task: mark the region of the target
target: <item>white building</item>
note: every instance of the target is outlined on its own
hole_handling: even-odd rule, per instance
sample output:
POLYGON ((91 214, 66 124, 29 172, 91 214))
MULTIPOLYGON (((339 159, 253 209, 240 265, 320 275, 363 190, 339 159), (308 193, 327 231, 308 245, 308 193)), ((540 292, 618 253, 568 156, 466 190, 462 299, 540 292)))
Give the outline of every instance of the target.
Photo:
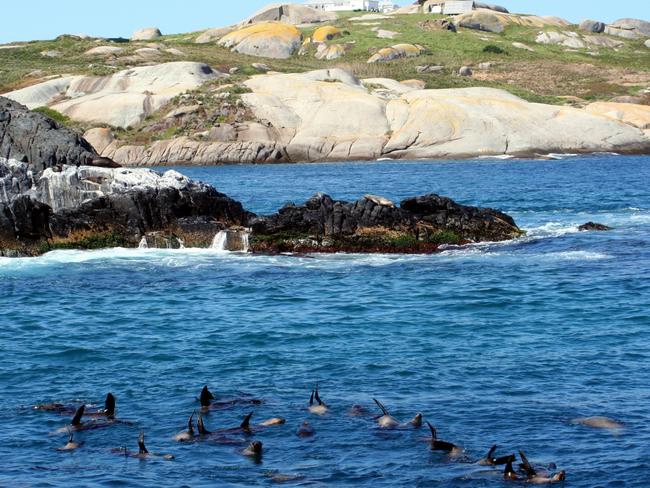
POLYGON ((389 13, 399 8, 399 6, 395 4, 394 4, 393 0, 380 0, 378 10, 383 13, 389 13))
POLYGON ((474 6, 473 0, 464 0, 460 1, 446 1, 444 4, 442 13, 446 15, 455 15, 467 13, 472 11, 474 6))
POLYGON ((305 5, 318 10, 331 11, 352 11, 356 10, 371 11, 379 11, 380 0, 309 0, 304 3, 305 5))

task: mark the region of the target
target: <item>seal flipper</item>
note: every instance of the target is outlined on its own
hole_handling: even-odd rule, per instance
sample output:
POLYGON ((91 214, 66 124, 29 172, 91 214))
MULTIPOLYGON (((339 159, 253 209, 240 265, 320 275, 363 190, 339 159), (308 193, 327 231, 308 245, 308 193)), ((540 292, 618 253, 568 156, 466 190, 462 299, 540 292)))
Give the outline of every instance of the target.
POLYGON ((188 432, 190 435, 194 435, 193 420, 194 414, 195 416, 196 411, 193 411, 191 415, 188 420, 188 432))
POLYGON ((504 479, 507 480, 515 480, 517 479, 517 475, 513 468, 512 463, 512 461, 508 461, 504 470, 504 479))
POLYGON ((254 412, 250 412, 244 419, 240 426, 241 429, 246 432, 251 432, 250 424, 250 420, 254 412))
POLYGON ((138 440, 139 452, 140 455, 144 455, 149 453, 147 449, 146 450, 145 442, 144 431, 141 431, 140 435, 138 440))
POLYGON ((383 404, 376 399, 374 397, 373 400, 378 406, 381 410, 383 414, 383 415, 390 416, 389 412, 387 410, 383 404))
POLYGON ((497 448, 497 446, 496 444, 492 446, 489 451, 485 458, 485 460, 492 464, 494 463, 494 454, 497 448))
POLYGON ((314 398, 314 390, 312 390, 309 402, 310 407, 311 406, 313 406, 314 398))
POLYGON ((426 422, 430 429, 432 437, 432 440, 437 440, 437 432, 435 428, 433 427, 431 423, 427 421, 428 422, 426 422))
POLYGON ((105 405, 104 414, 109 418, 114 418, 115 414, 116 402, 115 398, 112 393, 109 392, 106 397, 105 401, 105 405))
POLYGON ((315 392, 315 399, 321 407, 322 406, 326 406, 326 405, 321 399, 319 395, 318 388, 318 386, 317 385, 315 392))
POLYGON ((85 405, 81 405, 76 411, 70 423, 73 426, 77 426, 81 425, 81 419, 84 413, 85 409, 85 405))
POLYGON ((215 399, 214 395, 210 392, 207 385, 205 385, 202 390, 200 396, 200 402, 202 407, 209 407, 211 404, 211 400, 215 399))
POLYGON ((519 452, 522 463, 520 466, 526 473, 528 477, 529 478, 533 478, 537 476, 537 472, 535 470, 529 462, 526 456, 523 451, 520 450, 519 452))
MULTIPOLYGON (((197 423, 197 427, 200 435, 202 436, 211 434, 211 432, 206 429, 203 420, 202 415, 200 412, 198 418, 197 423)), ((191 421, 191 416, 190 418, 189 426, 190 430, 192 428, 191 421)))

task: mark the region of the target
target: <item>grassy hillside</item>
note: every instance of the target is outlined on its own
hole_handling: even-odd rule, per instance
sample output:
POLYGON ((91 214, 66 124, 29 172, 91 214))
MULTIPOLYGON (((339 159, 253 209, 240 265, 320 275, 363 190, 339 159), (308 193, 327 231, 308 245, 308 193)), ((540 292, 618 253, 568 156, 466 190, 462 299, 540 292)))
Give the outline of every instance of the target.
MULTIPOLYGON (((150 43, 144 42, 123 42, 113 44, 125 50, 116 56, 86 56, 85 51, 100 45, 108 45, 107 41, 82 40, 64 36, 56 40, 25 43, 19 49, 0 49, 0 93, 36 83, 49 76, 65 74, 107 75, 128 67, 154 63, 183 60, 206 62, 214 68, 225 72, 234 67, 241 69, 228 83, 235 83, 233 97, 238 89, 237 84, 251 74, 260 73, 250 63, 261 62, 279 72, 298 72, 323 68, 340 67, 352 70, 358 77, 387 77, 399 80, 418 79, 425 81, 428 88, 487 86, 502 88, 531 101, 559 104, 608 99, 621 95, 631 95, 650 86, 650 50, 640 41, 624 41, 624 46, 616 49, 599 48, 572 50, 565 47, 535 44, 535 39, 540 29, 509 25, 501 35, 461 28, 458 33, 429 29, 424 23, 442 17, 424 14, 400 15, 386 19, 366 21, 367 25, 351 20, 360 13, 345 13, 334 24, 346 33, 333 43, 354 43, 344 57, 333 61, 320 61, 314 57, 313 49, 304 56, 296 55, 286 60, 274 60, 251 57, 234 53, 213 43, 199 45, 194 42, 201 32, 166 36, 154 42, 161 48, 161 54, 153 57, 136 56, 134 52, 150 43), (398 43, 411 43, 423 45, 428 52, 418 58, 402 59, 386 63, 366 64, 367 59, 378 49, 398 43), (420 65, 440 65, 445 68, 439 73, 419 74, 415 68, 420 65), (396 31, 400 34, 393 39, 379 39, 372 28, 396 31), (463 65, 473 66, 474 77, 461 77, 456 74, 463 65), (512 42, 522 43, 532 48, 534 52, 513 47, 512 42), (51 58, 40 53, 57 50, 62 56, 51 58), (165 53, 170 48, 181 50, 183 55, 165 53), (489 69, 478 69, 478 64, 491 62, 489 69)), ((144 143, 152 139, 193 132, 201 127, 193 127, 186 131, 179 128, 155 134, 150 131, 143 138, 123 132, 122 137, 144 143)), ((210 105, 209 89, 195 95, 210 105)), ((302 30, 305 38, 312 35, 314 28, 307 28, 302 30)), ((547 31, 560 29, 548 26, 547 31)), ((575 27, 561 29, 577 31, 575 27)))

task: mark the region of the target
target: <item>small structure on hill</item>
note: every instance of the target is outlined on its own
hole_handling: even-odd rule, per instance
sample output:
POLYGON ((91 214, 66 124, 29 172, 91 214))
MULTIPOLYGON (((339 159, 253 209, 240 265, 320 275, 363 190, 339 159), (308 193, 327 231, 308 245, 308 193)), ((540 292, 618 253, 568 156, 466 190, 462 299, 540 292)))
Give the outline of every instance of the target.
POLYGON ((352 11, 356 10, 369 11, 380 11, 380 3, 387 3, 379 0, 307 0, 304 4, 317 10, 332 11, 352 11))
POLYGON ((472 11, 475 7, 473 0, 441 0, 439 1, 433 1, 425 2, 425 6, 428 6, 430 13, 449 15, 461 15, 472 11))

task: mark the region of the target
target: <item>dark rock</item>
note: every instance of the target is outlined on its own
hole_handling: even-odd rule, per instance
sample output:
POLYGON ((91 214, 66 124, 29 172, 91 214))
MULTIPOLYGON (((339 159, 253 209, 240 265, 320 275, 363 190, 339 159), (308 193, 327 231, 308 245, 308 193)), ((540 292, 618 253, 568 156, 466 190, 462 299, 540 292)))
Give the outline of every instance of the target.
MULTIPOLYGON (((91 145, 78 134, 62 126, 43 114, 30 111, 23 105, 0 96, 0 157, 27 163, 30 170, 36 173, 57 165, 94 165, 93 160, 98 157, 91 145)), ((96 165, 104 165, 100 160, 96 165)))
POLYGON ((591 20, 583 20, 579 25, 580 30, 592 33, 604 33, 606 25, 602 22, 591 20))
POLYGON ((603 224, 596 223, 592 222, 588 222, 578 227, 579 231, 607 231, 612 230, 614 229, 610 227, 603 224))
POLYGON ((480 8, 487 9, 503 13, 509 13, 508 9, 502 6, 492 4, 488 4, 480 2, 474 2, 474 8, 480 8))
POLYGON ((474 241, 499 241, 515 238, 522 234, 512 218, 496 210, 464 206, 456 203, 451 199, 434 195, 428 195, 404 200, 399 207, 378 204, 374 199, 365 198, 354 202, 336 201, 327 195, 318 193, 302 205, 288 204, 274 215, 254 218, 250 223, 253 233, 253 249, 280 252, 299 249, 305 252, 320 250, 330 250, 333 245, 339 250, 364 250, 368 252, 388 252, 392 242, 409 243, 408 252, 433 251, 432 244, 441 244, 438 240, 442 232, 455 243, 474 241))

